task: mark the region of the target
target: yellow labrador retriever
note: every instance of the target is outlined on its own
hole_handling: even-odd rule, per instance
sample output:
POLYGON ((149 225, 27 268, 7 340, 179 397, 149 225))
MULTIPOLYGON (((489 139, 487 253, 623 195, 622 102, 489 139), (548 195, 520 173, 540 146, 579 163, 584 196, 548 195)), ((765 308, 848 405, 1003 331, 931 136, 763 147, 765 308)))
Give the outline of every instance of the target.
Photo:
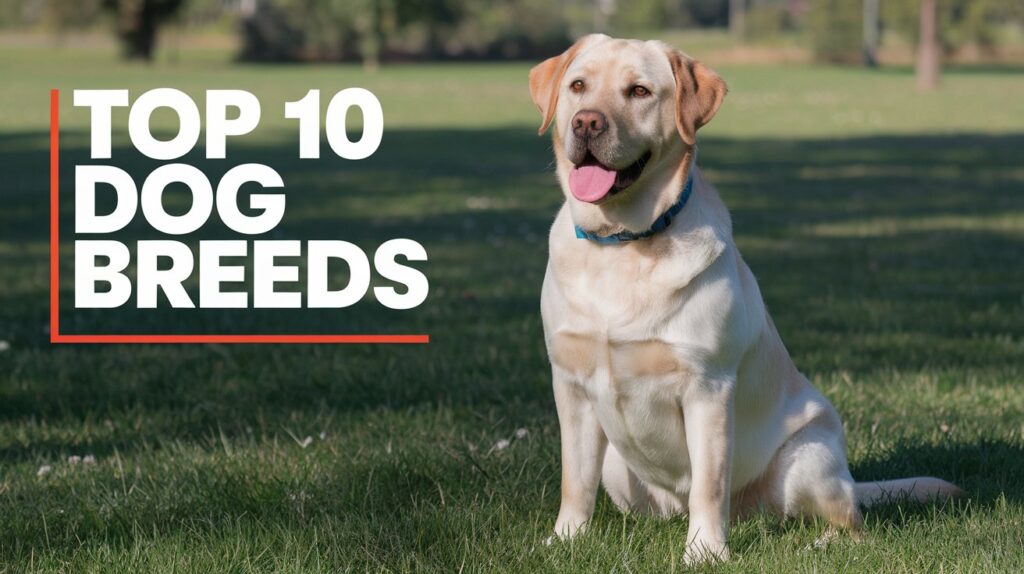
POLYGON ((697 130, 712 119, 726 95, 726 83, 711 69, 660 42, 616 39, 590 34, 561 55, 544 61, 530 71, 530 91, 543 117, 540 134, 552 124, 558 179, 567 199, 551 228, 549 260, 542 291, 542 315, 561 432, 562 466, 561 504, 554 533, 564 539, 581 533, 592 516, 599 481, 620 509, 666 516, 688 510, 689 524, 685 555, 689 563, 727 557, 728 520, 761 509, 785 515, 819 515, 835 527, 857 532, 862 523, 859 507, 893 495, 922 500, 958 493, 956 485, 926 477, 857 484, 848 472, 842 424, 833 406, 797 371, 766 310, 756 281, 733 242, 730 218, 716 191, 702 176, 695 163, 697 130))

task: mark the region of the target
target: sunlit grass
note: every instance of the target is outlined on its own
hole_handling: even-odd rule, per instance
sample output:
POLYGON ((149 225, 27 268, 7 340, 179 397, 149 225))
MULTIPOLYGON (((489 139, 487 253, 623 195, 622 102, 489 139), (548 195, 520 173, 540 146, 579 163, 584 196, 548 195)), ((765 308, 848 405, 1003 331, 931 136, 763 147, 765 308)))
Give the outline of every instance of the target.
MULTIPOLYGON (((526 91, 527 64, 395 66, 370 75, 352 66, 236 66, 205 53, 149 67, 114 63, 101 51, 24 48, 0 51, 0 198, 0 454, 0 572, 503 571, 681 572, 686 518, 664 521, 619 514, 602 494, 591 533, 573 544, 542 547, 558 507, 558 434, 538 310, 548 228, 561 199, 550 172, 550 142, 534 135, 539 120, 526 91), (303 319, 338 332, 411 329, 431 333, 429 347, 234 346, 54 347, 48 343, 48 89, 62 88, 62 154, 68 167, 88 154, 87 115, 70 107, 72 88, 123 87, 133 92, 160 86, 178 87, 198 97, 209 87, 252 89, 264 104, 264 125, 229 149, 229 163, 264 162, 280 170, 290 196, 282 237, 348 239, 370 250, 385 239, 407 235, 425 244, 432 296, 415 312, 386 315, 372 302, 303 319), (316 87, 329 93, 354 84, 372 89, 384 104, 387 132, 378 155, 361 162, 297 160, 294 124, 283 119, 283 102, 316 87)), ((952 71, 937 94, 919 96, 907 71, 722 66, 732 90, 720 115, 702 133, 701 162, 733 212, 736 237, 795 361, 836 405, 844 419, 854 476, 865 479, 931 474, 953 480, 968 490, 968 499, 941 507, 872 509, 865 542, 808 551, 824 525, 759 517, 732 529, 733 560, 710 570, 725 572, 1014 572, 1024 560, 1024 281, 1021 152, 1024 136, 1024 75, 972 70, 952 71)), ((66 329, 128 330, 164 326, 161 319, 65 312, 66 329)), ((123 120, 114 136, 117 161, 140 179, 155 165, 129 152, 123 120)), ((233 329, 279 325, 277 315, 209 318, 201 327, 233 329)), ((199 150, 185 159, 218 174, 226 166, 204 164, 199 150)), ((176 329, 200 318, 174 314, 176 329)))

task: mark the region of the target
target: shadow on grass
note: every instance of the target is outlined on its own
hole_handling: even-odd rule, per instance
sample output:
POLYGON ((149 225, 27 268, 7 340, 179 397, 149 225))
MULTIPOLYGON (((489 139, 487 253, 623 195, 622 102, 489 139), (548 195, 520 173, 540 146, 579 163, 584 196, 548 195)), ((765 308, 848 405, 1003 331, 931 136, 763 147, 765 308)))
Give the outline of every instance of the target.
MULTIPOLYGON (((262 428, 273 429, 294 412, 344 412, 443 404, 508 408, 517 416, 553 416, 537 305, 547 249, 545 235, 561 199, 550 174, 550 144, 527 128, 390 131, 376 156, 361 162, 298 160, 293 141, 238 148, 230 163, 255 162, 273 165, 284 177, 290 206, 274 238, 348 239, 370 251, 386 239, 405 236, 421 241, 432 258, 423 267, 431 282, 431 296, 421 309, 387 313, 371 299, 337 312, 228 312, 204 311, 88 313, 71 310, 71 261, 63 261, 62 322, 64 332, 244 331, 427 332, 433 337, 428 347, 191 346, 181 347, 54 347, 47 342, 47 155, 45 138, 35 133, 0 135, 4 203, 0 324, 13 349, 0 355, 0 370, 11 374, 0 390, 0 420, 118 418, 128 413, 145 423, 142 430, 126 427, 85 441, 98 452, 131 449, 133 444, 197 438, 217 428, 231 436, 258 421, 262 428)), ((705 139, 700 162, 734 213, 736 236, 798 365, 809 374, 847 371, 855 377, 886 370, 934 368, 1010 369, 1019 364, 1020 346, 1013 334, 1024 332, 1020 222, 1024 209, 1019 161, 1024 135, 963 135, 859 138, 831 141, 705 139)), ((84 133, 64 135, 62 227, 71 230, 71 166, 86 157, 84 133)), ((61 451, 63 442, 54 440, 0 447, 0 460, 14 461, 61 451)), ((116 148, 115 153, 139 180, 157 164, 116 148)), ((229 236, 215 220, 200 233, 212 238, 229 236)), ((148 233, 139 216, 128 232, 142 238, 148 233)), ((208 172, 214 180, 228 167, 214 162, 208 172)), ((171 191, 171 203, 184 210, 181 191, 171 191)), ((183 161, 206 165, 193 156, 183 161)))
MULTIPOLYGON (((47 342, 47 150, 36 134, 0 138, 5 175, 0 300, 0 334, 13 348, 0 356, 0 370, 9 374, 0 388, 0 424, 36 429, 6 431, 0 444, 0 464, 61 460, 70 454, 94 453, 102 460, 186 444, 217 451, 222 437, 266 446, 288 429, 338 417, 354 428, 371 425, 376 413, 448 408, 468 435, 483 411, 497 412, 489 418, 556 432, 538 310, 548 228, 560 196, 549 173, 549 144, 526 129, 390 132, 380 153, 367 162, 299 162, 288 143, 242 148, 236 162, 264 162, 282 171, 290 198, 280 237, 352 240, 369 251, 385 239, 407 235, 425 244, 433 295, 420 310, 386 314, 370 300, 343 312, 310 314, 163 312, 150 315, 64 312, 65 331, 187 330, 238 331, 289 328, 326 331, 408 330, 430 332, 433 342, 426 348, 193 346, 179 347, 53 347, 47 342)), ((798 366, 810 374, 846 371, 855 379, 883 370, 1015 368, 1021 354, 1014 333, 1024 332, 1020 229, 1013 227, 1024 210, 1017 154, 1024 136, 961 135, 944 137, 882 137, 833 141, 705 140, 701 163, 733 211, 737 238, 798 366)), ((243 515, 262 524, 302 533, 317 518, 352 531, 381 556, 444 552, 437 541, 476 522, 452 510, 463 505, 483 514, 497 510, 472 506, 480 493, 506 501, 516 523, 531 524, 540 503, 546 530, 557 508, 557 451, 543 450, 535 460, 481 461, 483 472, 465 460, 412 454, 352 463, 339 456, 321 480, 300 480, 253 462, 214 469, 191 462, 184 494, 126 505, 114 498, 76 505, 75 483, 24 493, 38 504, 61 505, 44 532, 33 504, 15 506, 18 528, 0 541, 73 549, 91 535, 128 544, 138 531, 213 531, 243 515), (450 507, 422 512, 399 512, 410 500, 429 501, 442 491, 450 507), (516 481, 523 468, 537 471, 537 480, 516 481)), ((1023 453, 1018 445, 992 441, 939 447, 902 444, 851 469, 860 481, 932 474, 955 481, 968 491, 970 504, 992 509, 1005 495, 1020 503, 1023 453)), ((903 505, 872 508, 867 519, 898 527, 920 522, 951 507, 903 505)), ((64 173, 84 154, 82 134, 67 134, 64 173)), ((104 475, 91 491, 117 493, 122 483, 104 475)), ((596 520, 617 525, 619 513, 605 501, 596 520)), ((156 164, 137 159, 126 162, 139 178, 156 164)), ((70 202, 65 200, 62 223, 71 230, 70 202)), ((379 439, 411 439, 400 428, 379 439)), ((227 237, 214 223, 203 235, 227 237)), ((64 283, 65 309, 69 308, 70 284, 64 283)), ((794 527, 780 521, 773 533, 794 527)))
POLYGON ((1020 477, 1024 475, 1024 448, 1019 444, 1012 444, 1005 441, 987 439, 970 444, 954 443, 938 446, 916 444, 904 442, 896 445, 885 456, 859 461, 850 468, 857 481, 868 481, 923 476, 935 476, 952 482, 963 489, 965 493, 962 497, 920 504, 895 499, 872 507, 864 513, 867 524, 899 529, 935 520, 936 515, 956 516, 965 514, 968 508, 996 511, 1004 510, 1007 503, 1018 506, 1024 502, 1024 489, 1020 477))

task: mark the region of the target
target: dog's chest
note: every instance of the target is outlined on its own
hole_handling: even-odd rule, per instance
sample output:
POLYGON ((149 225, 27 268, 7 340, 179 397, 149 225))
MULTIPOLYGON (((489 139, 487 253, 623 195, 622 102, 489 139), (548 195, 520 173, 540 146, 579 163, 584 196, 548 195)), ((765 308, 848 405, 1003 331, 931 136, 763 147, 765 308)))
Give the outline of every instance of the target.
POLYGON ((560 273, 563 295, 574 311, 606 330, 618 331, 617 335, 627 339, 639 337, 633 333, 648 332, 667 316, 675 314, 681 282, 676 271, 669 262, 652 254, 630 256, 624 249, 622 253, 596 252, 590 249, 581 252, 579 256, 562 258, 563 268, 560 273))
POLYGON ((593 406, 608 438, 642 480, 679 492, 688 488, 689 466, 682 406, 687 389, 712 364, 728 354, 734 326, 737 280, 730 274, 735 268, 731 255, 713 233, 697 230, 675 241, 664 237, 643 247, 599 248, 584 244, 554 241, 541 303, 549 355, 564 380, 580 386, 593 406))
POLYGON ((553 364, 581 386, 595 409, 607 437, 634 470, 646 481, 677 490, 688 481, 688 462, 681 399, 696 367, 687 349, 694 348, 681 323, 686 321, 680 309, 688 297, 672 282, 671 269, 654 260, 632 258, 617 262, 600 261, 600 265, 587 265, 588 261, 578 261, 579 266, 562 284, 563 305, 549 314, 553 328, 549 333, 549 354, 553 364))
POLYGON ((644 480, 677 490, 688 477, 688 461, 681 404, 681 397, 691 377, 690 368, 670 342, 659 339, 622 341, 606 339, 595 333, 558 332, 551 337, 549 351, 552 362, 580 385, 593 406, 609 440, 644 480))

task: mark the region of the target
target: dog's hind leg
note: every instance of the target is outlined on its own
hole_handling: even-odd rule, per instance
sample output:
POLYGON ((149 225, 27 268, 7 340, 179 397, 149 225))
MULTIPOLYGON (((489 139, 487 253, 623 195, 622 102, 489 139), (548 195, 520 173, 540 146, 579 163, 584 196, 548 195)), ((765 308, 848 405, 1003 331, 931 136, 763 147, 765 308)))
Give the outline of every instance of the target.
POLYGON ((610 444, 606 451, 602 472, 602 484, 616 506, 624 512, 667 517, 679 514, 685 511, 684 500, 675 494, 644 482, 630 469, 620 453, 610 444))
POLYGON ((836 530, 848 531, 855 540, 859 540, 863 521, 858 505, 855 484, 847 465, 842 427, 834 411, 830 408, 792 436, 779 451, 773 464, 776 482, 774 490, 779 499, 778 506, 786 516, 818 516, 828 521, 829 529, 823 538, 832 539, 836 530))

